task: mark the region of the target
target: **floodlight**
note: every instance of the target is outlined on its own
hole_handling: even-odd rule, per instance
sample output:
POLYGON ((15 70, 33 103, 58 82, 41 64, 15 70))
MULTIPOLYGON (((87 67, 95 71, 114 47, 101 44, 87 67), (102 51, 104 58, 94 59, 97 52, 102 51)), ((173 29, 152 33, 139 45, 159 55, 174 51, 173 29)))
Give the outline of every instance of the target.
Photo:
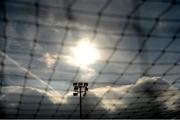
POLYGON ((79 93, 75 92, 74 91, 73 96, 77 96, 78 94, 79 93))
POLYGON ((88 85, 88 83, 84 83, 84 86, 87 87, 88 85))
POLYGON ((79 86, 83 86, 83 83, 79 82, 79 86))
POLYGON ((85 87, 85 91, 88 91, 88 89, 89 88, 85 87))
POLYGON ((82 102, 81 101, 82 95, 85 97, 87 93, 86 93, 88 90, 88 83, 79 82, 75 82, 74 84, 73 82, 74 89, 73 96, 78 96, 79 94, 80 100, 80 117, 81 119, 82 110, 81 105, 82 107, 82 102))
POLYGON ((77 83, 73 83, 73 86, 77 86, 77 83))
POLYGON ((82 95, 85 96, 86 96, 86 92, 82 95))
POLYGON ((76 92, 78 90, 78 86, 74 86, 74 91, 76 92))

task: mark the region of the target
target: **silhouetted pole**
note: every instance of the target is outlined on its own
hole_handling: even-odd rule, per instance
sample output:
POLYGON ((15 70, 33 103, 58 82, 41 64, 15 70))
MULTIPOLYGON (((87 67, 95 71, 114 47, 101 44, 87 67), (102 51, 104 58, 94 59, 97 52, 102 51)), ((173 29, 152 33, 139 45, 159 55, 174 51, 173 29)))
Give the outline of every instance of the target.
POLYGON ((74 89, 73 95, 76 96, 78 96, 78 92, 80 95, 80 99, 79 97, 80 101, 79 99, 80 111, 80 120, 82 117, 82 93, 84 93, 83 96, 85 96, 87 91, 88 91, 88 86, 87 88, 88 84, 89 83, 84 83, 80 82, 76 83, 77 82, 73 83, 74 89))
POLYGON ((82 93, 81 89, 81 85, 80 88, 80 120, 82 117, 82 109, 81 96, 81 91, 82 93))

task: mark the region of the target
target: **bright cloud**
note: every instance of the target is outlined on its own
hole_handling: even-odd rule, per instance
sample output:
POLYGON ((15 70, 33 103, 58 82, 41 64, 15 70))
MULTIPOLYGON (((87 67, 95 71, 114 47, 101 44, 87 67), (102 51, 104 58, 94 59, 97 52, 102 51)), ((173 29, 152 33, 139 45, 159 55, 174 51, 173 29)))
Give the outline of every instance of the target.
POLYGON ((48 68, 51 68, 54 64, 57 58, 57 56, 55 55, 50 55, 49 53, 45 53, 43 56, 43 58, 44 58, 46 63, 47 63, 48 68))
MULTIPOLYGON (((175 113, 180 110, 179 108, 180 102, 180 94, 178 90, 167 82, 158 77, 144 77, 140 79, 134 84, 130 85, 112 87, 110 86, 102 87, 98 88, 90 89, 87 95, 84 100, 85 105, 86 104, 91 105, 95 104, 100 100, 99 104, 101 107, 101 109, 111 114, 119 112, 120 112, 124 115, 131 116, 133 115, 125 112, 124 109, 129 110, 137 110, 135 111, 143 114, 144 110, 139 108, 141 107, 149 109, 154 109, 153 114, 154 114, 161 111, 161 113, 169 111, 167 114, 171 113, 172 116, 176 114, 172 114, 175 113), (162 109, 166 107, 166 110, 162 109)), ((35 95, 39 96, 45 95, 46 99, 53 105, 59 105, 57 104, 66 105, 71 105, 79 102, 78 97, 74 97, 71 92, 63 96, 60 94, 53 91, 46 91, 35 88, 27 87, 24 92, 27 96, 30 95, 35 95)), ((6 93, 0 97, 0 101, 5 99, 6 100, 11 100, 12 94, 18 94, 22 93, 22 87, 14 86, 10 86, 8 87, 3 87, 2 92, 2 93, 6 93)), ((12 102, 8 102, 10 103, 5 103, 12 107, 17 107, 17 105, 12 102)), ((85 108, 90 110, 92 108, 85 108)), ((142 118, 146 116, 141 116, 142 118)))

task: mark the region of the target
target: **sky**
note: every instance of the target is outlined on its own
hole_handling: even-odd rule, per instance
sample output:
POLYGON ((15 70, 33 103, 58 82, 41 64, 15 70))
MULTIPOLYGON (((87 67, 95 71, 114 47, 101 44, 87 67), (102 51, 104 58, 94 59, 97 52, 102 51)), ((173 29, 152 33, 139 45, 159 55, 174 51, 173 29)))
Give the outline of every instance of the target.
POLYGON ((179 82, 180 76, 180 50, 179 46, 180 44, 179 13, 180 9, 178 0, 175 2, 171 1, 160 1, 149 0, 145 1, 137 0, 65 0, 55 0, 51 1, 45 0, 8 0, 0 2, 0 62, 1 60, 0 71, 1 86, 0 105, 1 109, 0 113, 4 114, 4 117, 19 118, 27 117, 34 118, 79 118, 78 97, 72 96, 73 90, 73 82, 81 81, 89 83, 89 90, 86 97, 83 100, 84 118, 157 118, 180 118, 177 114, 179 111, 179 92, 180 86, 179 82), (86 41, 90 44, 79 50, 79 43, 86 41), (93 55, 85 49, 91 46, 93 55), (83 61, 76 58, 77 51, 83 61), (91 62, 86 62, 87 59, 91 59, 91 62), (93 54, 97 54, 94 58, 93 54))

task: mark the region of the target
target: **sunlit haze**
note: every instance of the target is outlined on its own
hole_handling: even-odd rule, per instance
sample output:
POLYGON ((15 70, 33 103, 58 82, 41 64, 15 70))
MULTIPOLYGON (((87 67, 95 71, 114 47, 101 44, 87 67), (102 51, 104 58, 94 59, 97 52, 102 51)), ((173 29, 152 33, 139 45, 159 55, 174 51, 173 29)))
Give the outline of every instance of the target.
POLYGON ((74 49, 72 50, 75 63, 75 64, 84 66, 92 64, 99 58, 99 54, 98 52, 88 40, 83 40, 85 41, 80 41, 74 49))

